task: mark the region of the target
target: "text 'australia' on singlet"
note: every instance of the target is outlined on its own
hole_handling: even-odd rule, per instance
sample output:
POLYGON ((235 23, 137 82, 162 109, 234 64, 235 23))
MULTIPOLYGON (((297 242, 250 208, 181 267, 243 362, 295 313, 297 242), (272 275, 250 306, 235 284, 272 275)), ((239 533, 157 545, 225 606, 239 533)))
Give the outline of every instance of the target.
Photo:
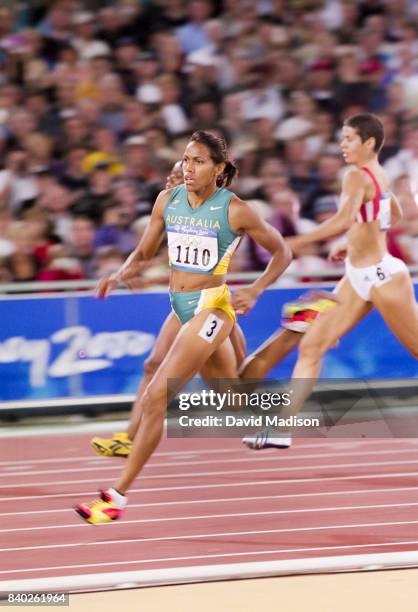
POLYGON ((233 193, 225 188, 218 189, 203 204, 196 208, 192 208, 188 201, 188 194, 184 185, 178 185, 172 192, 163 213, 168 241, 169 263, 173 269, 202 274, 222 275, 226 273, 233 253, 238 245, 240 238, 231 228, 228 221, 228 209, 233 193))
POLYGON ((375 187, 376 192, 374 198, 365 203, 362 204, 359 211, 356 215, 355 220, 358 223, 366 223, 378 220, 382 231, 390 228, 391 224, 391 192, 382 192, 376 179, 372 172, 366 167, 359 168, 366 173, 371 179, 375 187))

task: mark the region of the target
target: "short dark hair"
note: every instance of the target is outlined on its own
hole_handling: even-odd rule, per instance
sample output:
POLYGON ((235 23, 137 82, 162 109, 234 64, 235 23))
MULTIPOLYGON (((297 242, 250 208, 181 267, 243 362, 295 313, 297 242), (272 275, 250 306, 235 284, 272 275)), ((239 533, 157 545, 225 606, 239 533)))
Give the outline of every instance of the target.
POLYGON ((225 168, 222 174, 218 176, 216 183, 218 187, 228 187, 232 181, 237 172, 237 167, 228 158, 228 153, 226 141, 221 137, 215 135, 208 131, 198 130, 193 133, 190 139, 190 142, 197 142, 203 144, 209 151, 212 161, 216 164, 225 163, 225 168))
POLYGON ((374 137, 375 141, 374 149, 377 154, 382 147, 384 142, 384 128, 382 123, 378 117, 369 113, 365 113, 363 114, 359 114, 349 117, 345 120, 343 125, 353 128, 359 135, 363 143, 370 138, 374 137))

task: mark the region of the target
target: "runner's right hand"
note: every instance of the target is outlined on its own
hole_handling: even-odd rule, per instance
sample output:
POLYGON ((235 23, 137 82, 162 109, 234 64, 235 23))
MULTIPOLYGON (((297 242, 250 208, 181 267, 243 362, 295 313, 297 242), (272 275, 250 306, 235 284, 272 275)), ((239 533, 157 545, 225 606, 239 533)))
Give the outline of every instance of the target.
POLYGON ((110 277, 106 278, 100 279, 96 287, 95 293, 97 297, 103 299, 107 298, 110 293, 118 286, 119 282, 112 274, 110 277))
POLYGON ((339 261, 344 260, 347 256, 347 247, 348 246, 339 244, 341 245, 336 244, 333 248, 332 247, 329 253, 328 258, 330 261, 339 261))

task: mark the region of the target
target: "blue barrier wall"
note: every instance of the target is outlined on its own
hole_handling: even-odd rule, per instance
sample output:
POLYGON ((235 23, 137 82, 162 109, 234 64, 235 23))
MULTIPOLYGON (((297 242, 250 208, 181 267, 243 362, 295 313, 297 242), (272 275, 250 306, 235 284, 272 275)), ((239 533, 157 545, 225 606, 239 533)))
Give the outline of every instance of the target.
MULTIPOLYGON (((142 374, 144 361, 149 353, 162 322, 169 311, 169 302, 166 293, 117 294, 102 302, 90 296, 71 296, 0 299, 0 400, 8 400, 87 396, 134 392, 142 374)), ((338 347, 330 351, 325 358, 322 375, 327 377, 350 378, 378 378, 417 377, 418 364, 389 332, 378 313, 374 311, 342 340, 338 347)), ((301 292, 295 289, 276 289, 265 292, 250 315, 240 318, 250 352, 279 327, 282 304, 299 296, 301 292)), ((273 370, 272 376, 286 377, 290 374, 296 357, 294 352, 273 370)))

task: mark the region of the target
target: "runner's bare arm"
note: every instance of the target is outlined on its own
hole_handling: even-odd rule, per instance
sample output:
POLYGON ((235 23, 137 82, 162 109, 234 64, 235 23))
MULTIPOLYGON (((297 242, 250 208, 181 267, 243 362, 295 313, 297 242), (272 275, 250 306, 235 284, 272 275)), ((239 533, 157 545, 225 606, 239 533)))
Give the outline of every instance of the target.
POLYGON ((400 221, 401 220, 403 216, 403 212, 399 202, 397 198, 394 194, 392 194, 391 201, 391 221, 394 226, 398 221, 400 221))
POLYGON ((128 257, 117 272, 111 275, 109 278, 101 279, 98 284, 96 290, 97 297, 105 298, 119 284, 127 281, 138 276, 145 262, 149 261, 155 254, 162 241, 164 234, 164 225, 163 212, 171 190, 164 190, 158 195, 151 214, 151 219, 140 241, 135 249, 128 257))
POLYGON ((246 233, 258 244, 270 252, 272 256, 265 270, 250 286, 239 289, 234 293, 233 304, 239 314, 243 314, 253 306, 259 295, 281 275, 288 266, 292 258, 291 251, 278 231, 264 220, 255 209, 235 196, 229 207, 229 222, 233 230, 239 234, 246 233))
POLYGON ((293 237, 287 240, 291 247, 299 247, 308 244, 329 239, 344 233, 350 228, 354 221, 356 215, 364 201, 367 182, 367 174, 356 169, 347 172, 343 180, 341 197, 339 208, 336 214, 322 223, 312 231, 304 235, 293 237))

